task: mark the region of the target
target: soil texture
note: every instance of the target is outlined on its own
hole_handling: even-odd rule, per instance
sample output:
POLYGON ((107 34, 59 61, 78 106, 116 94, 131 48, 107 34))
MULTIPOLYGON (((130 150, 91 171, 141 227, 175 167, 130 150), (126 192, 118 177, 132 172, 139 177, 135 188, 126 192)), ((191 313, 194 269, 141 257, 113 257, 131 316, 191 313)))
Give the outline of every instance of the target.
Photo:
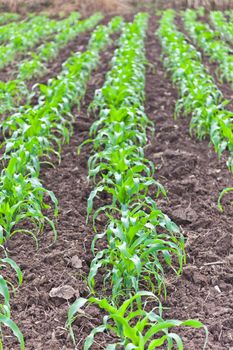
MULTIPOLYGON (((186 239, 187 262, 180 278, 171 273, 167 275, 168 297, 163 303, 166 308, 164 317, 184 320, 190 318, 197 318, 207 326, 209 331, 208 350, 233 350, 233 295, 232 291, 233 277, 232 269, 233 265, 233 208, 230 203, 231 197, 227 196, 223 199, 224 213, 219 211, 216 205, 219 193, 225 187, 233 186, 232 177, 226 166, 227 155, 219 160, 208 140, 199 141, 188 133, 190 118, 180 117, 174 120, 173 115, 178 95, 162 65, 160 42, 154 34, 158 26, 158 19, 152 16, 146 42, 147 57, 146 92, 145 108, 148 115, 155 124, 155 136, 150 136, 145 155, 156 165, 156 178, 167 188, 168 198, 158 198, 158 206, 179 225, 186 239)), ((41 176, 46 188, 53 191, 59 200, 60 213, 57 221, 58 237, 57 241, 53 243, 53 233, 48 227, 39 239, 38 251, 32 239, 24 236, 17 236, 8 243, 9 256, 20 265, 24 272, 24 282, 12 299, 12 317, 24 334, 27 350, 68 350, 75 349, 65 326, 69 306, 77 296, 88 297, 86 282, 92 256, 90 248, 94 233, 91 224, 86 224, 86 213, 87 199, 93 185, 87 181, 87 162, 92 147, 87 145, 77 157, 77 147, 87 138, 94 116, 87 113, 87 109, 93 98, 95 90, 102 86, 114 49, 114 45, 104 51, 100 67, 92 76, 80 112, 74 110, 75 115, 74 132, 69 144, 64 146, 61 157, 61 163, 54 168, 43 166, 41 176)), ((86 336, 101 322, 102 314, 96 307, 90 306, 85 314, 75 320, 74 331, 77 337, 76 349, 81 350, 86 336)), ((186 349, 193 350, 202 350, 204 332, 181 329, 186 349)), ((105 349, 107 344, 115 342, 112 335, 104 334, 97 337, 92 349, 97 350, 105 349)), ((6 339, 6 350, 18 349, 15 338, 9 334, 6 339)), ((99 227, 104 226, 104 220, 98 222, 99 227)), ((101 281, 96 287, 101 290, 101 281)))

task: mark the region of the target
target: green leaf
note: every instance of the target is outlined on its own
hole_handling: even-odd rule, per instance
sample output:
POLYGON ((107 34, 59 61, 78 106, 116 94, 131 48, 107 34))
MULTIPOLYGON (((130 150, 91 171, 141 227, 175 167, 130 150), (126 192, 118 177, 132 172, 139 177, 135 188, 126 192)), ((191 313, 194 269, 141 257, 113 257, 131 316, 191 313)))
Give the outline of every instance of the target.
POLYGON ((104 186, 100 186, 98 187, 97 187, 90 193, 87 204, 87 219, 88 221, 88 216, 89 216, 93 209, 93 201, 96 196, 98 193, 103 191, 104 190, 104 186))
POLYGON ((84 350, 88 350, 92 345, 94 341, 94 337, 97 333, 101 333, 105 331, 106 327, 105 325, 100 325, 102 326, 97 327, 92 330, 90 334, 86 339, 84 345, 84 350))
POLYGON ((1 274, 0 277, 0 293, 3 297, 4 298, 4 302, 8 305, 9 305, 10 296, 7 284, 5 280, 1 274))
POLYGON ((78 298, 70 307, 68 311, 68 319, 66 324, 68 328, 69 327, 70 327, 74 321, 76 316, 76 315, 81 308, 88 302, 88 300, 84 298, 78 298))
POLYGON ((13 333, 18 340, 20 344, 20 350, 24 350, 25 349, 24 340, 23 336, 17 325, 9 318, 5 316, 0 314, 0 323, 3 323, 6 327, 10 328, 13 333))
POLYGON ((16 262, 9 258, 3 258, 5 259, 1 259, 1 262, 9 264, 15 271, 16 272, 19 283, 21 285, 23 281, 23 274, 21 270, 17 264, 16 263, 16 262))

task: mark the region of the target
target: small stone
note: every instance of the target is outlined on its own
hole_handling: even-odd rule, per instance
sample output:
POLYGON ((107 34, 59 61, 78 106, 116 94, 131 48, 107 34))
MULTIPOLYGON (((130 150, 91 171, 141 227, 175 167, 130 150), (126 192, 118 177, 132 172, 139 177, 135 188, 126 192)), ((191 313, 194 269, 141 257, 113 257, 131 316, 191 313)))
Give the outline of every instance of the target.
POLYGON ((221 293, 221 291, 219 287, 217 286, 219 285, 215 285, 214 288, 218 293, 221 293))
POLYGON ((71 262, 72 267, 76 268, 77 269, 81 269, 82 267, 82 262, 77 255, 76 255, 72 257, 71 262))
POLYGON ((63 299, 68 300, 74 297, 79 297, 79 291, 74 289, 74 288, 68 285, 65 285, 63 286, 52 288, 49 294, 50 297, 53 298, 59 298, 63 299))

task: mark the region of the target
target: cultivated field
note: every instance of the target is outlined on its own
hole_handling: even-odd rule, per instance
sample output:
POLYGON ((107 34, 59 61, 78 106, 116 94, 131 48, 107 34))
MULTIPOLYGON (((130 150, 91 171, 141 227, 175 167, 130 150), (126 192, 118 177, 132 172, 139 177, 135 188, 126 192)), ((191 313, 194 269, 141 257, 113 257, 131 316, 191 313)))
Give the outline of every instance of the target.
POLYGON ((88 9, 80 6, 80 12, 66 10, 60 13, 19 11, 17 2, 13 12, 0 12, 0 104, 1 126, 0 233, 1 254, 0 295, 0 349, 56 350, 91 349, 121 350, 185 349, 233 350, 233 106, 233 10, 207 10, 198 6, 184 10, 152 6, 148 3, 131 7, 131 2, 121 1, 107 15, 98 4, 88 9))

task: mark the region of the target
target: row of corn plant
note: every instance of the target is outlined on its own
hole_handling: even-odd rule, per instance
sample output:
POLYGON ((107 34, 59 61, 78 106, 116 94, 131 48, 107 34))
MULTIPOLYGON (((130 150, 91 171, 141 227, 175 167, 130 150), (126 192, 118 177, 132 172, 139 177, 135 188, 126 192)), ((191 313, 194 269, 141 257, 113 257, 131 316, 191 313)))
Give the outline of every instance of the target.
POLYGON ((0 65, 0 69, 4 68, 7 65, 15 60, 18 54, 25 53, 40 43, 40 41, 46 38, 50 35, 60 30, 60 21, 56 20, 52 20, 43 15, 38 15, 28 22, 24 22, 22 30, 18 33, 18 31, 13 31, 12 35, 10 39, 9 43, 0 46, 0 58, 1 56, 0 65))
POLYGON ((223 41, 218 37, 220 37, 219 33, 212 30, 208 24, 197 20, 197 14, 195 10, 188 9, 184 13, 184 17, 183 17, 185 29, 192 39, 196 45, 202 49, 205 54, 209 56, 211 61, 218 63, 218 67, 216 72, 221 79, 230 82, 233 88, 233 50, 223 41))
POLYGON ((118 349, 119 345, 126 349, 151 350, 166 344, 169 350, 176 344, 179 350, 184 348, 181 337, 169 329, 178 326, 191 326, 199 328, 203 326, 200 322, 192 320, 183 322, 175 320, 164 320, 162 314, 163 308, 157 296, 163 290, 166 295, 165 266, 179 275, 185 260, 184 239, 177 226, 157 207, 155 199, 162 192, 165 196, 165 190, 154 178, 154 164, 145 158, 143 149, 147 141, 147 132, 152 126, 143 109, 145 80, 145 52, 144 43, 149 15, 141 13, 135 16, 134 22, 126 25, 112 60, 112 68, 107 74, 104 86, 97 91, 90 108, 98 114, 98 118, 93 124, 90 131, 91 138, 83 143, 93 142, 93 154, 89 159, 88 165, 89 177, 96 184, 88 199, 87 212, 88 217, 92 215, 95 234, 92 244, 93 259, 91 263, 88 281, 90 292, 95 295, 96 279, 97 274, 102 275, 104 288, 111 292, 109 299, 99 299, 95 297, 77 299, 69 311, 67 324, 70 328, 73 339, 72 324, 78 312, 87 302, 96 304, 107 313, 103 320, 103 324, 92 331, 85 341, 84 350, 88 350, 93 344, 95 334, 110 330, 119 340, 114 344, 108 344, 107 349, 118 349), (103 193, 109 198, 108 204, 94 210, 94 199, 103 193), (104 213, 107 222, 102 233, 98 231, 95 223, 99 215, 104 213), (157 305, 147 310, 151 301, 157 305), (145 287, 152 292, 144 291, 145 287))
POLYGON ((34 14, 30 14, 27 18, 22 20, 18 22, 11 22, 0 26, 0 43, 5 43, 5 45, 8 41, 13 40, 16 36, 21 34, 25 30, 30 30, 30 26, 31 22, 33 25, 34 21, 34 19, 38 16, 34 14))
POLYGON ((0 25, 3 25, 9 22, 16 21, 20 19, 20 15, 16 13, 4 12, 6 13, 1 13, 0 18, 0 25))
POLYGON ((225 17, 224 15, 225 14, 220 11, 211 11, 209 16, 210 18, 211 23, 215 28, 223 39, 232 43, 233 43, 233 23, 230 21, 228 22, 225 17))
MULTIPOLYGON (((204 8, 200 8, 198 11, 190 10, 186 10, 184 14, 184 25, 186 30, 194 41, 199 47, 203 49, 204 53, 210 56, 211 61, 216 62, 219 64, 216 72, 222 81, 225 80, 231 83, 233 88, 233 60, 232 55, 233 51, 230 46, 229 46, 218 38, 222 37, 224 39, 231 41, 233 38, 233 26, 229 23, 225 22, 223 14, 219 11, 214 11, 210 13, 211 21, 218 31, 213 31, 208 24, 198 21, 197 20, 197 15, 203 15, 204 8)), ((232 133, 233 129, 232 124, 232 114, 228 116, 231 117, 226 133, 229 137, 231 146, 232 148, 232 133)), ((232 188, 225 188, 221 193, 218 200, 218 206, 220 210, 224 210, 221 205, 221 200, 223 196, 227 193, 232 191, 232 188)), ((219 141, 217 138, 217 144, 219 141)), ((232 171, 232 165, 231 168, 232 171)))
MULTIPOLYGON (((37 105, 33 107, 22 107, 19 112, 7 118, 2 125, 3 134, 8 134, 2 146, 3 152, 1 159, 3 169, 0 178, 0 243, 2 247, 8 239, 17 234, 27 234, 31 236, 37 241, 37 236, 47 222, 51 226, 56 239, 57 234, 54 222, 46 214, 46 210, 50 207, 48 203, 49 198, 54 207, 54 216, 58 216, 58 204, 55 195, 46 189, 40 180, 40 166, 44 163, 51 163, 51 154, 56 154, 59 160, 62 143, 68 141, 72 128, 72 106, 79 104, 85 93, 88 80, 92 72, 100 62, 100 53, 110 42, 112 34, 119 30, 122 24, 122 18, 116 17, 106 26, 98 26, 92 34, 86 52, 73 54, 64 64, 62 71, 56 79, 51 79, 47 85, 41 85, 41 94, 37 105)), ((21 333, 10 317, 8 280, 3 273, 0 277, 0 294, 4 297, 4 301, 0 306, 0 327, 9 326, 20 342, 20 348, 24 350, 24 341, 21 333)), ((1 261, 1 273, 7 264, 15 268, 20 284, 22 281, 22 274, 18 266, 5 256, 1 261)))
MULTIPOLYGON (((46 37, 46 42, 41 44, 39 47, 37 47, 35 51, 29 51, 26 55, 25 59, 19 61, 21 62, 16 62, 17 66, 14 71, 17 71, 17 78, 22 80, 25 79, 29 79, 33 77, 33 67, 37 65, 32 63, 34 62, 34 59, 36 63, 36 59, 39 55, 41 60, 42 61, 46 61, 46 54, 44 58, 43 57, 42 52, 40 55, 40 53, 46 45, 50 45, 56 38, 67 30, 67 28, 70 28, 71 30, 75 27, 80 24, 80 14, 77 12, 72 12, 68 17, 60 21, 57 21, 57 26, 56 31, 54 31, 47 39, 46 37), (31 66, 30 67, 29 63, 32 62, 31 66), (28 70, 26 67, 27 63, 28 65, 28 70), (31 70, 32 72, 31 76, 30 77, 31 70), (22 70, 21 72, 21 68, 22 66, 22 70), (24 67, 25 64, 25 69, 24 67)), ((39 67, 40 67, 42 71, 44 68, 41 61, 41 65, 38 64, 37 74, 39 74, 39 67)))
POLYGON ((92 29, 103 17, 101 13, 97 13, 90 17, 82 21, 77 22, 77 13, 72 13, 68 18, 62 21, 61 26, 58 33, 52 39, 52 41, 44 43, 33 53, 31 53, 29 58, 20 62, 18 68, 19 72, 16 79, 23 80, 28 80, 37 76, 45 73, 46 69, 46 64, 53 59, 58 55, 60 50, 69 42, 74 39, 80 34, 86 31, 92 29))
POLYGON ((177 101, 176 110, 177 115, 182 109, 186 115, 191 114, 192 118, 190 124, 190 131, 194 131, 199 138, 209 136, 219 156, 227 149, 229 153, 228 161, 227 163, 229 168, 233 173, 233 113, 225 109, 227 102, 223 97, 222 94, 216 85, 212 77, 206 70, 201 62, 201 54, 187 41, 185 36, 178 30, 174 23, 175 12, 172 10, 166 10, 161 20, 159 29, 157 33, 161 42, 163 51, 163 61, 166 68, 171 74, 173 82, 179 87, 180 99, 177 101))
POLYGON ((5 43, 5 44, 10 41, 14 41, 14 40, 25 32, 31 29, 31 25, 34 25, 35 21, 37 21, 37 18, 45 17, 45 15, 38 14, 38 15, 32 13, 27 15, 27 18, 22 19, 21 21, 8 23, 4 25, 0 26, 0 43, 5 43))
POLYGON ((30 58, 24 60, 18 64, 18 73, 16 79, 5 82, 0 82, 0 114, 13 111, 25 100, 29 103, 31 98, 33 97, 33 93, 28 90, 26 82, 31 79, 46 74, 46 64, 59 54, 59 50, 79 34, 91 29, 103 18, 102 15, 98 13, 83 21, 77 21, 79 15, 77 13, 73 13, 67 18, 59 23, 60 28, 58 34, 56 34, 52 41, 41 45, 34 53, 30 53, 30 58))

